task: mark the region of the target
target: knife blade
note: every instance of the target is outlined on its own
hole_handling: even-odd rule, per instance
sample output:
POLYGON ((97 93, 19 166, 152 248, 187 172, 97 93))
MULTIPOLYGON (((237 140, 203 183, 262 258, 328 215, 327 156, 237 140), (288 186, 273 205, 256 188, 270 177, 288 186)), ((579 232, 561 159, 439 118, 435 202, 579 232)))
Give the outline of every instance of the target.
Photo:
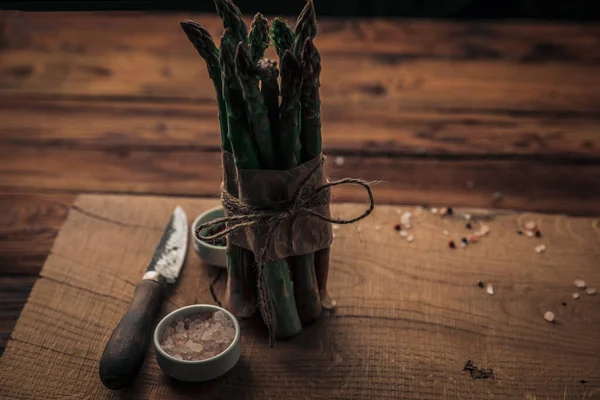
POLYGON ((120 390, 126 388, 135 378, 143 362, 152 334, 152 324, 164 297, 167 284, 175 284, 184 262, 187 250, 188 234, 188 226, 187 217, 182 208, 178 206, 174 211, 164 231, 141 281, 137 284, 133 298, 126 313, 114 330, 107 343, 101 358, 99 368, 100 379, 106 388, 113 390, 120 390))

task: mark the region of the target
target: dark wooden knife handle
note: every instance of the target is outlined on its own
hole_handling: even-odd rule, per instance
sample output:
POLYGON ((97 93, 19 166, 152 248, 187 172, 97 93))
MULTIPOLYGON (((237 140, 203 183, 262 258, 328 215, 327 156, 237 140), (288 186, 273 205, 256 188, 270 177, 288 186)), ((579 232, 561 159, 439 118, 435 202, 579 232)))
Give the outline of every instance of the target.
POLYGON ((108 341, 100 361, 99 372, 102 383, 110 390, 120 390, 126 388, 135 378, 144 360, 152 334, 153 320, 159 309, 164 296, 165 288, 161 283, 151 280, 142 280, 136 287, 132 301, 126 313, 116 327, 108 341))

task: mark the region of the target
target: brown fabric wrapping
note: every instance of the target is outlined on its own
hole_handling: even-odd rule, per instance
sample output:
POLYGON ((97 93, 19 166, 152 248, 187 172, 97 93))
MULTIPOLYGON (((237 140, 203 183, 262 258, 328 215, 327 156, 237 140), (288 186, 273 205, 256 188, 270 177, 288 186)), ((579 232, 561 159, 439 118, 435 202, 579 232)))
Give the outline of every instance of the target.
MULTIPOLYGON (((229 234, 229 241, 238 246, 252 251, 256 254, 267 246, 265 253, 265 260, 277 260, 297 255, 309 254, 328 247, 332 242, 332 230, 331 223, 310 214, 300 214, 282 219, 276 226, 270 244, 268 238, 269 234, 268 227, 260 223, 245 227, 229 234)), ((254 208, 266 207, 271 208, 280 206, 284 209, 293 201, 301 184, 319 164, 322 156, 320 155, 292 169, 286 170, 236 170, 232 153, 222 151, 222 159, 224 176, 229 194, 234 187, 230 180, 235 179, 240 200, 254 208)), ((309 179, 304 189, 312 191, 326 183, 323 165, 322 164, 309 179)), ((326 204, 313 210, 326 217, 330 217, 330 206, 326 204)), ((225 213, 228 218, 230 213, 225 209, 225 213)))

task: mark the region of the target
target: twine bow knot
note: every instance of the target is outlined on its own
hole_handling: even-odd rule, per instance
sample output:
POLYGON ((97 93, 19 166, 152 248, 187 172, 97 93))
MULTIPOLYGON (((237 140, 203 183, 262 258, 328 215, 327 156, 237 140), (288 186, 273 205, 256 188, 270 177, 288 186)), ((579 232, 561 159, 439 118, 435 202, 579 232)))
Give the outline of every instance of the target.
POLYGON ((225 237, 230 234, 241 230, 247 227, 265 226, 269 228, 269 239, 260 254, 255 254, 256 262, 261 265, 264 261, 265 253, 271 241, 271 236, 276 229, 280 222, 291 217, 296 218, 301 215, 308 214, 325 221, 338 224, 348 224, 356 222, 368 216, 374 210, 374 198, 369 184, 361 179, 346 178, 321 185, 311 191, 311 180, 324 163, 326 157, 321 157, 320 161, 303 180, 291 201, 273 202, 267 207, 255 207, 233 196, 225 190, 221 190, 221 198, 223 206, 229 215, 225 217, 212 220, 203 224, 196 228, 195 233, 198 239, 209 243, 225 237), (355 183, 364 188, 367 192, 369 200, 369 207, 360 215, 354 218, 347 219, 332 218, 314 210, 329 203, 330 199, 330 187, 355 183), (203 235, 202 231, 218 226, 223 223, 227 225, 226 229, 211 235, 203 235))

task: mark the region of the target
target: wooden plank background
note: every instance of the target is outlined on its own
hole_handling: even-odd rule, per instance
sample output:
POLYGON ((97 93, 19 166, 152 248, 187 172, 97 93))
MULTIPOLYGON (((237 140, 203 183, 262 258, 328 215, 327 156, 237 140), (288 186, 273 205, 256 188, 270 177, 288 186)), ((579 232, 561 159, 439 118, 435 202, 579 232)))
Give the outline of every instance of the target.
MULTIPOLYGON (((345 156, 345 166, 328 165, 331 177, 354 176, 380 182, 373 187, 379 203, 423 203, 506 208, 598 216, 600 183, 598 130, 600 126, 600 26, 514 22, 453 22, 418 20, 319 20, 317 43, 323 58, 323 113, 325 151, 331 156, 345 156), (495 203, 492 194, 500 190, 504 200, 495 203)), ((156 194, 190 196, 215 196, 219 182, 218 127, 213 91, 203 63, 178 27, 179 20, 192 19, 201 22, 218 38, 222 29, 215 15, 131 13, 36 13, 0 12, 0 293, 0 352, 77 192, 156 194)), ((360 201, 358 191, 339 191, 336 200, 360 201)))
MULTIPOLYGON (((465 210, 456 209, 454 217, 443 218, 427 213, 413 217, 414 242, 408 243, 393 230, 392 221, 398 220, 397 207, 379 206, 364 222, 340 228, 332 246, 330 290, 340 306, 292 340, 279 342, 273 350, 267 347, 266 332, 251 321, 243 322, 243 359, 228 375, 204 384, 183 384, 163 377, 151 351, 133 388, 113 395, 100 384, 97 368, 103 346, 130 301, 136 281, 141 277, 175 204, 184 207, 190 219, 219 201, 198 199, 89 195, 78 198, 54 245, 0 363, 0 398, 133 398, 137 399, 232 398, 425 399, 465 398, 600 399, 600 345, 598 341, 600 297, 583 294, 579 300, 572 300, 575 278, 585 278, 590 286, 600 283, 596 262, 600 256, 600 231, 597 220, 561 216, 473 210, 474 220, 485 219, 491 230, 490 235, 465 249, 450 250, 442 230, 447 229, 455 239, 467 233, 462 216, 465 210), (473 380, 463 367, 468 359, 495 372, 496 380, 473 380), (543 238, 528 238, 515 232, 531 219, 545 232, 543 238), (477 286, 479 280, 495 285, 493 297, 477 286), (556 323, 549 324, 542 316, 549 309, 556 314, 556 323), (538 255, 533 247, 545 242, 548 251, 538 255)), ((180 306, 201 302, 213 303, 208 286, 219 270, 202 264, 190 248, 179 282, 163 306, 162 315, 180 306)), ((346 217, 362 212, 365 204, 336 204, 332 213, 346 217)), ((216 285, 217 296, 223 296, 224 274, 216 285)))

